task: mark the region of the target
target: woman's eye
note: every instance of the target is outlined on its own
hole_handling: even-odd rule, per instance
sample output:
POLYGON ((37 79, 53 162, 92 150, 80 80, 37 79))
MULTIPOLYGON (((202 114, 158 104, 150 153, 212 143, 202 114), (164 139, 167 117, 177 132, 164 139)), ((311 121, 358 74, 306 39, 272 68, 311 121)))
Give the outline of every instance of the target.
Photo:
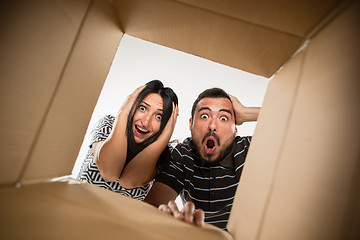
POLYGON ((139 105, 139 109, 142 111, 145 111, 146 109, 146 107, 141 105, 140 107, 139 105))
POLYGON ((225 116, 223 116, 219 119, 222 121, 227 121, 229 119, 225 116))
POLYGON ((161 114, 157 114, 156 117, 158 120, 162 120, 162 115, 161 114))
POLYGON ((207 119, 208 117, 208 115, 207 114, 203 114, 199 117, 201 117, 201 119, 207 119))

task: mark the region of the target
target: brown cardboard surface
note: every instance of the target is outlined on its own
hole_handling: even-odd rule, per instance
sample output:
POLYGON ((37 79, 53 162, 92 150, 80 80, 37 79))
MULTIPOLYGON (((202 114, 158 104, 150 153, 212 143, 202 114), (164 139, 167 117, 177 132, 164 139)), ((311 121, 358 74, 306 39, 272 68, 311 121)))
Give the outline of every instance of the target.
MULTIPOLYGON (((0 192, 0 238, 42 238, 47 239, 72 237, 81 238, 118 237, 140 239, 230 239, 230 235, 209 225, 202 229, 181 222, 144 203, 89 185, 71 185, 64 183, 35 184, 20 188, 4 187, 17 181, 30 182, 70 173, 89 119, 122 34, 109 1, 68 1, 6 2, 0 10, 1 51, 0 118, 1 149, 0 192)), ((359 179, 360 111, 359 107, 360 43, 360 1, 356 1, 327 26, 319 32, 304 52, 291 59, 271 82, 265 100, 232 211, 229 227, 231 233, 238 239, 355 239, 359 237, 359 179)), ((181 50, 261 75, 269 76, 287 61, 305 39, 292 33, 307 34, 306 24, 310 32, 316 23, 337 1, 321 1, 324 6, 302 24, 288 32, 288 24, 277 25, 275 20, 264 27, 260 22, 270 16, 251 15, 246 21, 233 15, 232 9, 217 7, 220 2, 210 1, 208 7, 200 0, 195 2, 156 0, 115 0, 117 13, 123 28, 128 34, 181 50)), ((275 12, 280 0, 274 2, 275 12)))
POLYGON ((0 206, 1 224, 0 239, 19 239, 23 238, 30 239, 111 239, 115 238, 124 239, 189 239, 189 237, 196 239, 232 239, 229 233, 207 224, 202 228, 180 221, 148 204, 98 187, 87 184, 48 183, 32 185, 21 188, 1 189, 0 194, 0 206))
POLYGON ((8 4, 2 8, 2 25, 1 30, 3 37, 0 44, 2 53, 1 68, 2 72, 1 89, 1 148, 2 154, 1 161, 0 184, 13 184, 19 181, 27 181, 45 179, 70 174, 81 144, 89 120, 123 33, 119 29, 117 18, 111 4, 107 1, 41 1, 34 3, 27 0, 21 4, 17 3, 8 4))
POLYGON ((350 187, 351 194, 351 198, 348 204, 347 211, 344 221, 342 224, 343 226, 342 231, 340 235, 344 239, 360 239, 360 232, 359 228, 360 224, 360 193, 359 189, 360 183, 360 155, 358 158, 358 163, 356 167, 355 168, 355 176, 354 181, 350 187))
POLYGON ((71 174, 72 167, 77 156, 91 115, 109 70, 123 33, 120 30, 114 9, 108 1, 94 0, 91 4, 85 18, 77 39, 58 85, 54 98, 49 109, 31 156, 29 158, 29 163, 20 181, 27 181, 35 179, 43 179, 71 174))
POLYGON ((31 150, 39 130, 42 126, 42 122, 65 65, 88 5, 90 1, 39 1, 35 3, 31 1, 7 1, 3 3, 0 12, 0 30, 1 34, 0 43, 1 60, 0 69, 1 74, 0 89, 0 136, 1 165, 0 172, 0 184, 10 184, 17 181, 31 150))
MULTIPOLYGON (((3 24, 2 30, 5 36, 2 40, 3 54, 2 66, 3 72, 1 109, 2 113, 1 126, 3 157, 0 184, 12 184, 18 181, 29 181, 50 178, 70 173, 73 160, 76 156, 92 110, 103 83, 122 33, 108 1, 62 1, 46 2, 4 5, 3 23, 13 22, 13 24, 3 24), (31 36, 27 40, 22 36, 31 36)), ((156 36, 159 42, 166 41, 179 44, 194 54, 201 48, 213 56, 238 62, 240 54, 243 59, 242 66, 257 66, 251 59, 256 58, 259 64, 277 63, 277 58, 285 48, 287 53, 281 56, 285 60, 302 41, 294 36, 258 26, 227 16, 177 2, 155 0, 146 2, 138 1, 116 1, 118 13, 125 12, 119 16, 125 29, 132 33, 140 32, 148 36, 156 36), (273 49, 281 48, 281 51, 275 50, 276 54, 265 49, 258 49, 259 45, 273 49), (291 37, 294 44, 284 44, 291 37), (226 50, 212 46, 225 46, 226 50)))
MULTIPOLYGON (((297 88, 291 114, 287 124, 283 142, 278 156, 269 155, 261 149, 256 149, 258 143, 263 142, 259 138, 265 137, 267 132, 261 129, 261 124, 270 124, 280 110, 275 111, 272 117, 268 115, 259 121, 260 125, 255 134, 258 139, 250 151, 247 163, 251 168, 245 168, 244 177, 239 185, 237 200, 241 200, 242 206, 237 202, 237 222, 231 227, 236 229, 236 239, 356 239, 360 232, 353 227, 359 219, 359 207, 358 194, 354 193, 355 189, 359 189, 359 166, 360 126, 359 122, 360 112, 358 105, 360 101, 360 84, 358 80, 360 75, 360 51, 358 43, 360 42, 360 19, 358 13, 360 9, 360 2, 356 1, 313 39, 309 46, 304 52, 304 66, 294 63, 299 60, 295 58, 281 71, 286 71, 288 67, 296 65, 301 68, 300 79, 297 88), (271 174, 271 186, 264 181, 260 184, 264 167, 259 165, 269 166, 264 161, 277 162, 275 168, 267 168, 271 173, 265 173, 265 178, 271 174), (260 225, 258 217, 253 223, 250 211, 257 203, 263 211, 260 225), (267 201, 262 201, 255 196, 262 196, 264 191, 269 193, 267 201), (251 230, 250 235, 246 231, 246 227, 251 230), (242 218, 239 214, 246 214, 242 218)), ((270 93, 279 96, 278 92, 268 92, 262 111, 271 105, 268 101, 270 93)), ((281 117, 280 122, 274 123, 273 130, 281 129, 281 117)), ((277 139, 269 139, 268 144, 274 145, 277 139)), ((293 69, 291 75, 298 75, 299 69, 293 69)))
POLYGON ((250 1, 228 0, 176 0, 184 3, 235 18, 254 24, 284 32, 301 37, 306 37, 310 30, 313 28, 327 15, 342 1, 340 0, 330 0, 314 1, 310 0, 296 1, 279 0, 275 1, 270 1, 256 0, 250 1))
POLYGON ((278 163, 282 148, 285 142, 285 138, 290 120, 299 82, 301 75, 301 70, 305 53, 301 52, 283 67, 284 68, 270 81, 259 118, 257 126, 247 158, 246 163, 236 194, 228 225, 228 229, 231 233, 234 239, 257 239, 258 230, 261 226, 263 217, 266 210, 266 205, 270 197, 273 184, 273 180, 276 175, 278 163))
MULTIPOLYGON (((269 77, 283 65, 297 49, 301 46, 304 41, 304 37, 300 37, 278 29, 266 27, 212 11, 196 7, 176 1, 152 0, 114 0, 120 23, 126 34, 199 56, 233 67, 259 75, 269 77)), ((241 3, 234 3, 234 9, 241 7, 241 3)), ((277 14, 277 8, 271 9, 267 11, 277 14)), ((308 26, 309 30, 314 26, 308 26)), ((323 11, 318 14, 324 14, 323 11)))

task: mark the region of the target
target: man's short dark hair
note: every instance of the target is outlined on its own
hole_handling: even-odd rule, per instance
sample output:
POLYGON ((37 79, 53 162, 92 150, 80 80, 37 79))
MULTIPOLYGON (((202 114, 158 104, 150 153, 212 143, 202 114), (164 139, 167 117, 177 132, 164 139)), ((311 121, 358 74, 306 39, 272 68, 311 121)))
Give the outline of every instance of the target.
POLYGON ((196 107, 200 100, 201 100, 204 98, 226 98, 230 100, 231 101, 230 97, 229 96, 223 89, 219 88, 210 88, 212 89, 207 89, 200 93, 196 100, 194 102, 192 108, 191 114, 191 118, 195 117, 194 116, 196 107))

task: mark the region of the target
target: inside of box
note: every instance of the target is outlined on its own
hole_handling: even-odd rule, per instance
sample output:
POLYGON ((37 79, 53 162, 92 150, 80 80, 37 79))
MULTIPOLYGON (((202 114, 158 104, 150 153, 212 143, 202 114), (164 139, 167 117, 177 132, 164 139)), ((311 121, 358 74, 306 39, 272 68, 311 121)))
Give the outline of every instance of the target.
MULTIPOLYGON (((1 165, 0 172, 1 216, 11 220, 6 228, 16 232, 16 224, 33 227, 30 216, 44 224, 58 218, 59 229, 49 228, 49 236, 67 228, 66 215, 71 216, 75 224, 79 224, 90 215, 104 225, 111 222, 112 233, 131 232, 132 226, 123 220, 124 227, 117 228, 120 218, 114 217, 100 205, 95 210, 87 209, 83 203, 75 200, 78 192, 88 190, 100 197, 100 190, 81 185, 36 184, 20 188, 13 188, 17 182, 36 182, 70 173, 91 115, 123 33, 167 46, 264 76, 271 76, 283 66, 269 86, 247 161, 232 211, 229 228, 234 239, 357 239, 360 233, 357 228, 359 221, 359 134, 359 90, 360 36, 359 1, 304 1, 288 4, 284 1, 276 1, 270 6, 261 1, 256 1, 260 13, 266 8, 275 15, 269 18, 267 14, 246 16, 246 12, 237 15, 237 9, 255 5, 232 1, 201 1, 125 0, 107 1, 93 0, 69 1, 44 1, 37 5, 30 2, 6 3, 0 11, 2 37, 0 46, 2 54, 0 93, 1 99, 1 165), (283 9, 293 9, 304 24, 285 22, 287 12, 283 9), (312 40, 305 50, 292 57, 310 33, 312 40), (17 209, 26 209, 25 215, 17 209), (51 209, 47 215, 45 209, 51 209)), ((161 235, 161 229, 150 235, 171 238, 171 232, 178 233, 179 240, 185 233, 203 234, 224 239, 231 238, 216 231, 202 231, 159 216, 170 235, 161 235)), ((138 207, 133 201, 108 197, 119 205, 138 207)), ((146 205, 139 204, 147 217, 159 215, 146 205)))
MULTIPOLYGON (((127 97, 138 87, 153 79, 158 79, 162 81, 164 85, 173 89, 178 96, 180 109, 175 128, 170 141, 181 141, 190 136, 189 123, 190 113, 193 102, 199 93, 208 88, 219 87, 237 98, 246 106, 258 107, 262 105, 269 79, 264 77, 249 73, 182 52, 143 40, 124 34, 122 38, 93 113, 72 173, 72 177, 77 177, 82 163, 86 157, 94 128, 97 122, 105 116, 108 115, 116 116, 127 97), (192 91, 187 91, 191 87, 192 91)), ((237 135, 242 136, 252 136, 256 127, 256 122, 247 122, 237 127, 237 135)))
MULTIPOLYGON (((324 16, 333 10, 336 1, 326 1, 325 7, 316 6, 318 14, 306 21, 297 34, 288 33, 279 23, 278 29, 263 26, 261 22, 270 22, 258 15, 245 21, 245 16, 233 16, 226 4, 216 12, 177 1, 129 1, 119 0, 112 3, 97 1, 83 0, 75 3, 68 1, 35 5, 29 3, 8 5, 2 15, 5 34, 1 44, 3 52, 3 80, 1 85, 4 108, 1 132, 3 137, 2 150, 4 154, 0 177, 0 185, 13 185, 19 182, 32 182, 70 174, 73 164, 81 145, 91 114, 109 70, 117 48, 124 31, 133 36, 196 55, 263 76, 272 76, 304 42, 305 37, 324 16)), ((286 15, 283 11, 274 17, 274 24, 282 20, 286 15)), ((303 11, 295 5, 282 3, 288 9, 303 11)), ((297 29, 297 22, 293 22, 293 29, 297 29)), ((241 3, 231 2, 236 6, 241 3)), ((204 5, 200 0, 198 4, 204 5)))
POLYGON ((117 47, 123 34, 119 27, 117 18, 112 6, 109 2, 95 1, 61 1, 35 4, 29 2, 8 4, 2 10, 2 22, 5 36, 1 40, 1 47, 3 52, 2 69, 1 94, 3 99, 1 125, 2 142, 1 147, 2 152, 0 185, 10 186, 20 182, 34 182, 70 174, 84 135, 93 109, 107 75, 117 47))

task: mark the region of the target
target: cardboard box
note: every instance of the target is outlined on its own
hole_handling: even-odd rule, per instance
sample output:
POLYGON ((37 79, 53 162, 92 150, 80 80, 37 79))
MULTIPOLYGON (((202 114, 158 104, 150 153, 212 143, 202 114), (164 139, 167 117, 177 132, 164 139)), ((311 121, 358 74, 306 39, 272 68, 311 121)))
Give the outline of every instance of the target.
POLYGON ((360 146, 359 70, 360 56, 359 1, 287 1, 159 0, 80 0, 38 1, 6 1, 0 11, 1 51, 0 112, 1 154, 0 183, 0 238, 54 239, 59 238, 86 238, 169 239, 358 239, 360 234, 357 228, 359 224, 360 146), (274 75, 268 89, 230 218, 228 233, 207 225, 203 229, 178 221, 146 204, 87 184, 72 184, 68 182, 49 182, 49 179, 70 174, 94 107, 123 33, 189 53, 266 77, 274 75))

